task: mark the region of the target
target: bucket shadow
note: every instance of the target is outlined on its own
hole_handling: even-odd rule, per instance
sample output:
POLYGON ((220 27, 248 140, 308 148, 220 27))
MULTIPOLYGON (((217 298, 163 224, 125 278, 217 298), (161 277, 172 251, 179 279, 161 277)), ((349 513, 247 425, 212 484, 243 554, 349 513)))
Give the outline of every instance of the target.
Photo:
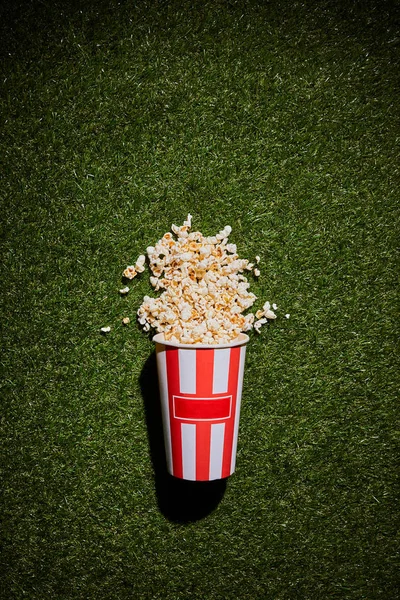
POLYGON ((178 523, 187 523, 199 520, 213 512, 223 498, 226 487, 226 479, 202 482, 189 481, 176 478, 170 475, 167 470, 160 399, 155 350, 147 360, 143 368, 139 379, 144 405, 150 453, 154 471, 156 492, 159 509, 168 520, 178 523))

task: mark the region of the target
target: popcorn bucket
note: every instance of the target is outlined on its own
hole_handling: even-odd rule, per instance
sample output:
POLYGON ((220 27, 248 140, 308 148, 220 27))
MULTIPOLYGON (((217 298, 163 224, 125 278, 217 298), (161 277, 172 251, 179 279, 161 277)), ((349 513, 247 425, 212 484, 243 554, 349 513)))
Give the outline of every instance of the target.
POLYGON ((163 333, 155 335, 153 339, 156 344, 156 352, 166 454, 168 472, 178 478, 195 481, 207 481, 225 478, 231 475, 235 469, 237 443, 246 345, 250 339, 247 335, 241 334, 230 343, 217 345, 193 344, 183 344, 165 341, 163 333))

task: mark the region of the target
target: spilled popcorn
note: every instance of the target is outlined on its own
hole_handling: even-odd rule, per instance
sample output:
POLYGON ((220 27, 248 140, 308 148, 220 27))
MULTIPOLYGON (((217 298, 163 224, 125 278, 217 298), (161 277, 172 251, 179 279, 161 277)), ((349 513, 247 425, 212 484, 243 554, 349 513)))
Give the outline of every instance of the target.
MULTIPOLYGON (((152 275, 149 280, 155 291, 162 291, 158 298, 145 296, 137 313, 139 322, 145 332, 153 328, 159 333, 164 333, 165 339, 174 342, 189 344, 218 344, 230 342, 243 332, 253 329, 259 334, 262 325, 277 317, 268 301, 254 314, 241 314, 253 305, 257 298, 249 289, 250 285, 243 273, 251 270, 257 278, 260 274, 260 270, 247 260, 239 258, 236 245, 227 242, 232 229, 228 224, 215 236, 204 237, 201 232, 191 232, 191 217, 190 213, 182 226, 172 225, 172 231, 176 238, 169 231, 153 246, 149 246, 146 251, 152 275)), ((126 267, 122 275, 130 280, 143 271, 146 258, 141 254, 134 265, 126 267)), ((123 296, 130 288, 124 288, 120 292, 123 296)), ((256 264, 260 263, 260 257, 256 255, 256 264)))
MULTIPOLYGON (((140 255, 137 260, 134 266, 128 266, 123 273, 123 276, 128 279, 132 279, 139 273, 143 272, 145 267, 144 267, 146 259, 144 255, 140 255)), ((129 287, 128 290, 129 292, 129 287)))

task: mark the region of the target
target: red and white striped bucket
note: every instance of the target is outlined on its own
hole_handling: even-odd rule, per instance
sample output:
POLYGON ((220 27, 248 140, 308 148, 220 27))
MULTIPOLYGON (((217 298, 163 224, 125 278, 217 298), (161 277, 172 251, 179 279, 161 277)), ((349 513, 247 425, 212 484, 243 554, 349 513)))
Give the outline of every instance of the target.
POLYGON ((152 339, 156 344, 156 351, 166 453, 168 471, 177 478, 196 481, 206 481, 226 478, 234 472, 235 468, 241 397, 246 347, 249 337, 243 333, 231 343, 212 346, 199 344, 194 345, 174 343, 164 340, 163 334, 158 334, 152 339))

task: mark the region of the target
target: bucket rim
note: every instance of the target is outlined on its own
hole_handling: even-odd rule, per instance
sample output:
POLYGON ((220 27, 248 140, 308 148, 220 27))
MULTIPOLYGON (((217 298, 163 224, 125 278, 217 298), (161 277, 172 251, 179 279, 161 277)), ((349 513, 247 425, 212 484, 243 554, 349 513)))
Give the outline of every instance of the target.
POLYGON ((225 348, 229 348, 246 345, 250 340, 249 336, 244 333, 240 333, 238 337, 231 341, 226 343, 216 344, 205 344, 201 343, 191 344, 185 344, 164 339, 164 333, 157 333, 151 340, 157 344, 183 349, 207 349, 211 350, 225 348))

